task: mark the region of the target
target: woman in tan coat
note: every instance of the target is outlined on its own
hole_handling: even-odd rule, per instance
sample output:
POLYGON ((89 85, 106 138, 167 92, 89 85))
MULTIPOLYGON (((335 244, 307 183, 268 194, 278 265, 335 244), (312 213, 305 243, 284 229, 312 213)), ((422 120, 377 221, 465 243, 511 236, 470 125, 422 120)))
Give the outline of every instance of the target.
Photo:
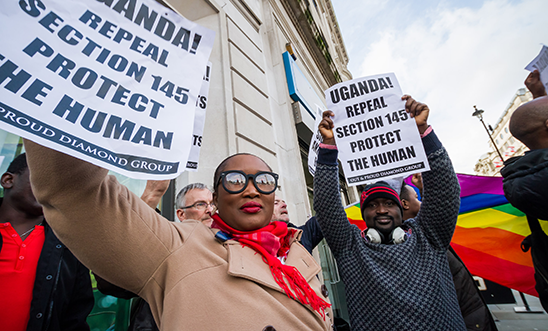
POLYGON ((46 218, 58 236, 85 265, 112 283, 138 294, 149 303, 160 330, 331 330, 333 316, 326 297, 320 291, 321 285, 316 276, 321 269, 312 257, 298 242, 299 232, 271 222, 277 178, 263 160, 251 155, 236 155, 222 162, 215 174, 215 189, 214 200, 219 210, 211 230, 199 221, 189 220, 179 223, 168 222, 111 176, 107 176, 107 170, 25 140, 34 194, 43 206, 46 218))

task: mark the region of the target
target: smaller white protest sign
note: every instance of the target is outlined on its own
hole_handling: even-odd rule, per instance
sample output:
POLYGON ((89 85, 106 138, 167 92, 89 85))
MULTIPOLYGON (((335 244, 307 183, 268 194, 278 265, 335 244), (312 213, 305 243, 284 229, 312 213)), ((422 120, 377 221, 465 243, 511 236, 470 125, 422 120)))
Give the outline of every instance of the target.
POLYGON ((540 79, 544 86, 547 91, 548 89, 548 46, 543 46, 538 56, 526 66, 525 70, 531 71, 538 70, 540 74, 540 79))
POLYGON ((339 152, 339 159, 342 164, 347 182, 351 186, 363 184, 383 178, 394 178, 429 170, 427 159, 415 121, 404 109, 405 102, 401 100, 402 93, 394 73, 389 73, 356 79, 338 84, 332 87, 325 92, 328 108, 334 112, 334 132, 339 152))
POLYGON ((308 169, 311 175, 314 176, 315 172, 317 159, 319 146, 323 141, 323 139, 320 133, 318 128, 320 123, 322 119, 322 115, 325 110, 320 107, 321 106, 316 105, 315 124, 315 129, 314 134, 311 139, 309 147, 308 160, 308 169))
POLYGON ((208 96, 212 63, 208 62, 201 86, 200 93, 197 99, 193 133, 192 144, 186 167, 186 170, 191 171, 197 171, 198 167, 201 145, 202 147, 202 140, 205 122, 206 112, 208 100, 208 96))

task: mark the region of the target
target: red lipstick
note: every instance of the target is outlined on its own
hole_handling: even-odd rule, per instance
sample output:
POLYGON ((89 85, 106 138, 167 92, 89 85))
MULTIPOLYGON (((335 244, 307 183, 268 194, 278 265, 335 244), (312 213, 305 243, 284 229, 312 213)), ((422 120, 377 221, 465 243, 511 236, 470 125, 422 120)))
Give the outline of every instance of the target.
POLYGON ((262 205, 256 202, 250 201, 252 202, 248 202, 242 205, 240 208, 243 212, 253 214, 258 212, 262 209, 262 205))

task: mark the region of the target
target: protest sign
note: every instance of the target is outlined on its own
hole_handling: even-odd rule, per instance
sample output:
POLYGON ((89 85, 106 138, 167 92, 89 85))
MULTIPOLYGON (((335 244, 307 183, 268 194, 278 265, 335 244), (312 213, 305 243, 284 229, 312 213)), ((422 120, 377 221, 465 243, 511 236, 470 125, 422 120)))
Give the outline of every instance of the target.
POLYGON ((320 106, 316 105, 315 124, 315 130, 313 135, 309 146, 308 161, 308 168, 309 172, 313 177, 315 174, 316 165, 319 146, 323 141, 321 134, 318 128, 321 121, 324 110, 320 106))
POLYGON ((544 86, 547 91, 548 89, 548 46, 543 46, 538 56, 534 60, 529 63, 525 69, 531 71, 538 70, 540 74, 540 79, 544 86))
POLYGON ((189 171, 197 171, 199 162, 200 151, 202 144, 203 133, 204 129, 207 105, 212 63, 208 62, 205 73, 203 77, 202 85, 200 90, 200 94, 197 99, 192 144, 186 168, 189 171))
POLYGON ((4 1, 0 15, 0 41, 2 45, 0 52, 0 128, 54 149, 133 178, 148 179, 165 179, 174 178, 185 169, 192 142, 195 110, 204 72, 213 44, 214 32, 195 24, 152 0, 82 0, 78 1, 56 0, 22 0, 18 1, 4 1))
POLYGON ((339 159, 343 167, 348 186, 359 185, 385 178, 399 177, 429 170, 429 167, 420 136, 414 120, 404 109, 405 102, 401 100, 402 93, 394 73, 389 73, 356 79, 338 84, 332 87, 325 92, 329 110, 334 112, 334 133, 339 153, 339 159))

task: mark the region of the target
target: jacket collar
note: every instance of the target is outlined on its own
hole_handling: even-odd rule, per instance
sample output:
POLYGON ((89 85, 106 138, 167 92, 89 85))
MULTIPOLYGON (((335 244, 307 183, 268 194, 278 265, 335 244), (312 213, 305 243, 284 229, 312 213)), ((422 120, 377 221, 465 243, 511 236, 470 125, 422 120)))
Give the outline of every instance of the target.
POLYGON ((548 148, 528 151, 522 156, 513 157, 508 159, 504 161, 504 166, 500 171, 505 181, 511 179, 528 175, 537 172, 542 169, 548 167, 548 148))

